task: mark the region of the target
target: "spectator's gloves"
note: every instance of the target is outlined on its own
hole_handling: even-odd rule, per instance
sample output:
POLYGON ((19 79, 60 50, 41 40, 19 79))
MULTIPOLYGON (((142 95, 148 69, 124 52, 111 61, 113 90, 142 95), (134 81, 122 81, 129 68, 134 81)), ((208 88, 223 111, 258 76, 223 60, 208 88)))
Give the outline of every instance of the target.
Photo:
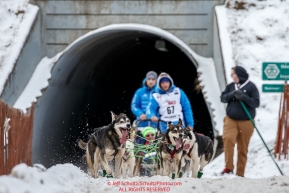
POLYGON ((235 90, 227 94, 227 100, 230 100, 234 97, 234 93, 237 91, 235 90))
POLYGON ((244 95, 242 91, 240 90, 236 90, 234 93, 234 97, 239 100, 243 100, 242 99, 244 95))

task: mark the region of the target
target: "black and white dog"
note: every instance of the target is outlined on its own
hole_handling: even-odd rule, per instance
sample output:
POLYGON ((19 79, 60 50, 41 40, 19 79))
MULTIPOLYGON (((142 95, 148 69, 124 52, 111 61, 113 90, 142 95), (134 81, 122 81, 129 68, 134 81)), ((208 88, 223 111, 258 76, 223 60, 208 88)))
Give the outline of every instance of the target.
POLYGON ((86 150, 86 157, 88 168, 88 170, 93 177, 96 178, 98 177, 98 171, 102 165, 106 171, 106 177, 112 177, 112 170, 109 165, 108 162, 115 159, 115 177, 118 178, 120 177, 122 158, 125 152, 125 147, 129 129, 130 129, 131 125, 130 119, 126 116, 128 115, 122 113, 117 116, 115 113, 111 112, 112 117, 112 121, 109 125, 99 128, 95 129, 93 134, 90 135, 90 138, 87 143, 83 142, 82 140, 78 140, 78 144, 80 148, 86 150))
MULTIPOLYGON (((190 162, 190 170, 188 171, 192 171, 192 177, 196 178, 200 178, 202 175, 203 168, 210 162, 213 156, 214 151, 213 148, 213 144, 212 140, 208 137, 203 135, 192 132, 189 128, 186 128, 184 133, 183 144, 183 149, 185 153, 184 154, 183 159, 189 160, 190 162), (199 168, 200 165, 200 170, 199 168)), ((182 166, 184 166, 184 160, 182 160, 182 166)))
POLYGON ((180 118, 178 124, 175 125, 170 123, 169 121, 167 130, 164 135, 161 142, 159 143, 159 147, 158 154, 160 158, 160 163, 162 175, 167 176, 171 176, 173 170, 174 171, 175 177, 178 178, 181 168, 181 162, 183 151, 183 145, 182 141, 184 133, 184 129, 182 127, 182 121, 180 118))

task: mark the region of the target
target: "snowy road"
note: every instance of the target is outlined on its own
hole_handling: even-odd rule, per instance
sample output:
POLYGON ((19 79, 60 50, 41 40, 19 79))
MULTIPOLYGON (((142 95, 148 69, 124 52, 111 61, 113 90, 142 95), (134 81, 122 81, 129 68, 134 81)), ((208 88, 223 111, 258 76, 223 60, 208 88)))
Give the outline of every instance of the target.
POLYGON ((78 193, 98 193, 103 192, 108 193, 131 192, 159 192, 182 193, 186 192, 195 193, 207 193, 211 192, 218 193, 239 193, 250 192, 259 193, 276 192, 289 193, 289 176, 275 176, 267 178, 255 179, 236 177, 232 175, 219 178, 204 178, 200 179, 186 178, 177 179, 173 180, 168 177, 161 176, 145 177, 136 177, 129 179, 112 179, 102 178, 94 179, 72 164, 59 164, 51 167, 46 170, 42 170, 37 167, 28 167, 24 164, 20 164, 13 168, 13 169, 9 176, 0 176, 0 192, 3 193, 78 193))

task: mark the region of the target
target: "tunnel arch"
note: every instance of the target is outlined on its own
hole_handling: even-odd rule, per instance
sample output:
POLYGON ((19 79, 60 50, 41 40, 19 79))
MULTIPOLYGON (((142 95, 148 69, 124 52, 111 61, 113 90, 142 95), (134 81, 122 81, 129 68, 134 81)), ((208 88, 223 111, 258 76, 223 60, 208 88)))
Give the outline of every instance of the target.
POLYGON ((195 90, 194 82, 197 77, 198 57, 187 45, 170 33, 152 26, 137 24, 117 24, 104 27, 88 33, 78 39, 66 48, 52 69, 49 84, 42 97, 38 99, 35 111, 33 146, 33 162, 41 163, 47 167, 59 163, 71 162, 77 165, 81 165, 81 157, 83 153, 76 145, 77 137, 86 141, 93 128, 108 124, 110 120, 110 110, 117 113, 126 112, 132 120, 134 118, 130 111, 130 104, 133 94, 140 86, 146 72, 153 69, 158 73, 165 71, 171 75, 176 85, 183 89, 190 99, 193 109, 195 121, 195 129, 213 138, 214 137, 213 126, 210 109, 208 108, 203 94, 195 90), (155 41, 161 39, 165 41, 168 52, 162 52, 155 49, 155 41))

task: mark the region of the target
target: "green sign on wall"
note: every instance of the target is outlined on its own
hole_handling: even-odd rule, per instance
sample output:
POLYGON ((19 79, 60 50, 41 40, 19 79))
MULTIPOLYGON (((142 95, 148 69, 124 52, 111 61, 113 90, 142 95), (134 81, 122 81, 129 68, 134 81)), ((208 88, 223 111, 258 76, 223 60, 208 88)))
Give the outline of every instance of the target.
POLYGON ((265 92, 283 92, 284 85, 282 84, 263 84, 262 87, 262 91, 265 92))
POLYGON ((262 79, 265 80, 289 80, 289 61, 288 63, 272 62, 263 62, 262 71, 262 79))

